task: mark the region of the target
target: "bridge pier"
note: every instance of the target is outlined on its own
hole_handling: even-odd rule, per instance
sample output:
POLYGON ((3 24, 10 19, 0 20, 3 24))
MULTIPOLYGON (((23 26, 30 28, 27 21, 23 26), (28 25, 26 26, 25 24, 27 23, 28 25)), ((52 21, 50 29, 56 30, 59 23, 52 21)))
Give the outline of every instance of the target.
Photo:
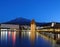
POLYGON ((58 38, 58 34, 54 34, 54 40, 57 40, 58 38))

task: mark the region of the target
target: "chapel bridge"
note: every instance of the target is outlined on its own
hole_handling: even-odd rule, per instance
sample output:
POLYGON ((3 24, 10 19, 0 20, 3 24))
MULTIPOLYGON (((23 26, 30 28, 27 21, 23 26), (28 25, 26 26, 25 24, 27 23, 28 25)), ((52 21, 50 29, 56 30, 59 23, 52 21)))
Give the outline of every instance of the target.
POLYGON ((47 23, 39 27, 40 26, 36 26, 36 24, 34 20, 32 20, 31 23, 31 30, 32 34, 34 32, 39 32, 39 33, 52 38, 58 42, 56 43, 60 43, 60 23, 53 22, 51 23, 47 23))

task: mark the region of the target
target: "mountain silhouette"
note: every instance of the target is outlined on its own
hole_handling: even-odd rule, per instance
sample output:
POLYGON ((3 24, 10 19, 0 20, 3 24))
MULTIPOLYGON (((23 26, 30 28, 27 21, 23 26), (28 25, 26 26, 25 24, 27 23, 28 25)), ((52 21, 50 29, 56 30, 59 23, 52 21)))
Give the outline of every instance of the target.
POLYGON ((25 25, 29 25, 31 21, 28 19, 23 18, 19 17, 21 18, 17 18, 7 22, 2 23, 5 24, 14 24, 25 25))

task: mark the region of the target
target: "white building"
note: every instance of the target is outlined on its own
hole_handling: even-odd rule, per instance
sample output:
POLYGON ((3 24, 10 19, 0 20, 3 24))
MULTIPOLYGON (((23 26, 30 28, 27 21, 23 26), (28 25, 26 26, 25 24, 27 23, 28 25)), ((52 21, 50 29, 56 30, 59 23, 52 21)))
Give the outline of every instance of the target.
POLYGON ((9 24, 0 24, 0 29, 1 31, 6 30, 19 30, 19 25, 9 24))

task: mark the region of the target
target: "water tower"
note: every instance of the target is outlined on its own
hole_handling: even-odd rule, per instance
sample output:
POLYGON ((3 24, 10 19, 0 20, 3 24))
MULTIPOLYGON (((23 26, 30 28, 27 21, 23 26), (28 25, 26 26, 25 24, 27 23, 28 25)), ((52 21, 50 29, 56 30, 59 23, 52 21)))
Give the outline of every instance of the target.
POLYGON ((31 21, 31 31, 34 32, 36 31, 36 25, 34 19, 31 21))

